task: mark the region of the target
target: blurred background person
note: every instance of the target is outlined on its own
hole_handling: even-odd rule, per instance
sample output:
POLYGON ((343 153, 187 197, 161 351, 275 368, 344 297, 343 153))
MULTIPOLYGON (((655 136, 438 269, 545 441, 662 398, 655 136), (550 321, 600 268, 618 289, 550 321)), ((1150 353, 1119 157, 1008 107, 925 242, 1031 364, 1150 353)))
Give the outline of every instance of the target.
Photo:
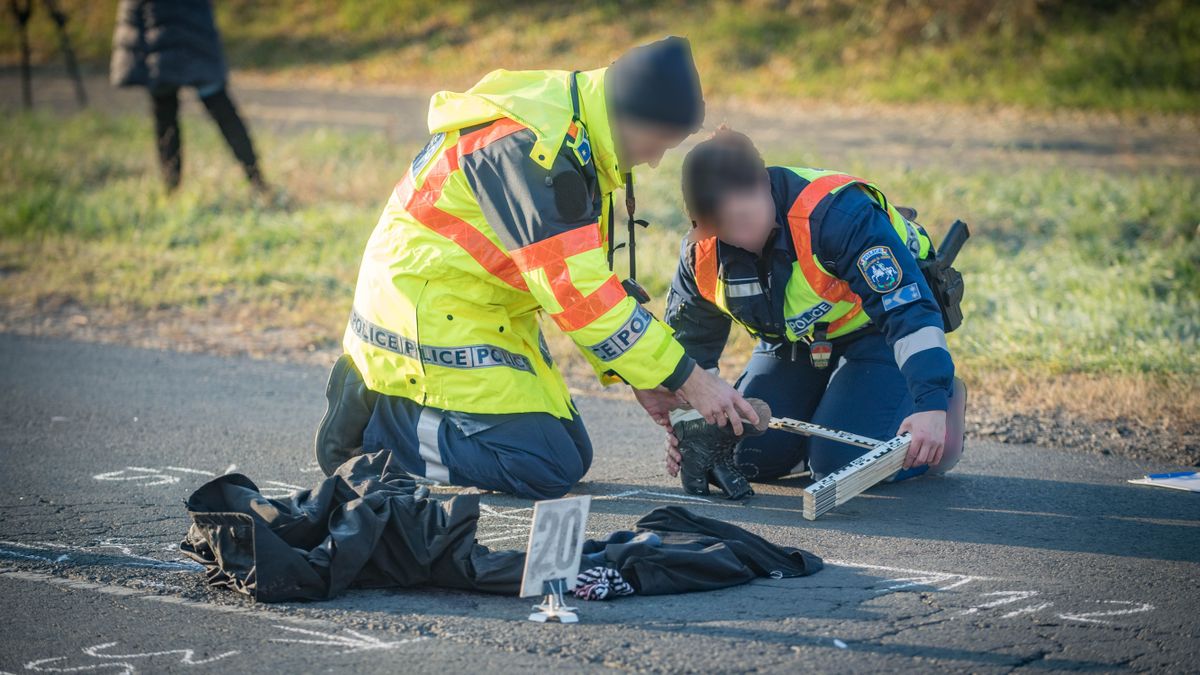
POLYGON ((167 191, 176 190, 181 180, 182 157, 179 118, 179 88, 193 86, 207 111, 217 125, 252 186, 261 193, 266 190, 249 133, 227 91, 228 72, 210 0, 121 0, 118 8, 110 72, 112 84, 119 87, 146 87, 152 100, 157 150, 167 191))

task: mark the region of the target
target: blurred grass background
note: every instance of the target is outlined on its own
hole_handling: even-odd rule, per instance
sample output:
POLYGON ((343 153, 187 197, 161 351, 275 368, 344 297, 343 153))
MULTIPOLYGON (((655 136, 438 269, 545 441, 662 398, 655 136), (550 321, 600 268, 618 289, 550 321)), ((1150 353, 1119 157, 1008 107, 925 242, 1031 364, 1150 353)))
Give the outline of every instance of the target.
MULTIPOLYGON (((285 86, 303 85, 465 88, 489 70, 607 63, 628 46, 673 32, 693 39, 709 98, 777 102, 802 112, 804 100, 905 105, 921 102, 1041 110, 1080 109, 1138 119, 1141 115, 1195 116, 1200 110, 1200 3, 1193 0, 759 0, 711 2, 606 0, 590 3, 441 0, 221 0, 215 4, 231 65, 285 86)), ((264 168, 286 198, 261 201, 250 194, 208 121, 184 121, 185 181, 177 195, 163 195, 153 154, 149 118, 92 113, 68 117, 18 113, 0 125, 0 303, 14 320, 65 321, 104 315, 126 330, 177 321, 182 338, 208 350, 252 340, 264 346, 258 355, 337 351, 364 243, 391 189, 418 148, 372 134, 332 130, 277 133, 254 126, 264 168)), ((1189 169, 1160 168, 1138 173, 1023 164, 1018 170, 975 162, 910 169, 882 162, 834 163, 783 142, 764 149, 770 163, 829 166, 871 178, 897 203, 915 206, 935 235, 957 217, 970 222, 974 235, 959 263, 967 278, 966 325, 949 337, 960 368, 984 408, 1044 416, 1051 408, 1092 419, 1129 419, 1196 437, 1200 424, 1200 177, 1189 169)), ((638 239, 643 280, 661 307, 683 230, 676 152, 659 170, 639 174, 639 210, 656 224, 638 239)), ((101 70, 109 58, 115 1, 62 0, 83 63, 101 70)), ((36 62, 57 62, 54 28, 40 6, 30 27, 36 62)), ((588 382, 591 375, 563 336, 550 327, 550 344, 574 383, 588 382)), ((0 33, 0 67, 17 62, 16 34, 10 21, 0 33)), ((751 341, 735 334, 723 366, 732 378, 751 341)))
MULTIPOLYGON (((752 0, 742 2, 678 0, 605 0, 580 4, 538 0, 222 0, 215 3, 231 64, 284 77, 329 83, 359 82, 400 86, 467 86, 500 63, 511 69, 561 67, 566 53, 574 63, 607 63, 629 45, 671 33, 685 34, 701 46, 697 56, 709 95, 725 97, 819 97, 826 100, 901 102, 928 101, 1052 108, 1064 106, 1129 111, 1192 112, 1200 109, 1200 4, 1194 0, 752 0)), ((116 0, 62 0, 80 56, 94 63, 108 62, 116 0)), ((55 59, 53 26, 43 12, 30 26, 38 60, 55 59)), ((15 30, 0 31, 0 63, 14 63, 17 57, 15 30)))
MULTIPOLYGON (((260 136, 265 165, 290 194, 285 203, 264 203, 249 195, 211 124, 185 124, 186 181, 174 197, 163 196, 149 143, 149 119, 84 114, 67 119, 38 115, 17 116, 0 129, 0 267, 6 279, 3 302, 50 309, 64 303, 138 316, 166 308, 184 308, 198 319, 240 321, 251 334, 286 330, 310 350, 336 349, 348 313, 361 249, 397 177, 418 148, 380 142, 378 135, 322 131, 260 136)), ((1198 420, 1200 413, 1200 177, 1183 172, 1132 175, 1063 168, 915 170, 844 166, 879 183, 895 202, 919 207, 922 221, 938 236, 955 217, 969 221, 975 234, 959 262, 968 282, 965 327, 949 337, 962 374, 986 395, 1026 400, 1029 405, 1066 404, 1099 418, 1139 411, 1144 420, 1198 420)), ((638 204, 655 225, 639 237, 640 277, 661 306, 686 226, 678 193, 678 152, 656 171, 641 173, 638 204)), ((589 374, 565 338, 551 327, 553 349, 577 383, 589 374)), ((822 165, 821 159, 792 148, 771 147, 766 159, 779 164, 822 165)), ((727 352, 726 371, 731 377, 747 356, 750 340, 738 335, 727 352)))

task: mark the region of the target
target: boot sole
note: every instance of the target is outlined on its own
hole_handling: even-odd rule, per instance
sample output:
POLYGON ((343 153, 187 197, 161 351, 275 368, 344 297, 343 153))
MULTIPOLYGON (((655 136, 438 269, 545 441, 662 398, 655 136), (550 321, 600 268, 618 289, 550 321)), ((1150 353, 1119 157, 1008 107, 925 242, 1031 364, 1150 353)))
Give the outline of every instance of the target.
POLYGON ((332 420, 339 411, 342 398, 340 395, 335 395, 335 383, 343 383, 347 369, 352 362, 350 358, 339 358, 331 371, 325 394, 327 401, 327 409, 319 425, 314 437, 314 453, 318 464, 326 476, 332 475, 337 466, 331 468, 326 466, 326 458, 322 456, 322 441, 332 420))

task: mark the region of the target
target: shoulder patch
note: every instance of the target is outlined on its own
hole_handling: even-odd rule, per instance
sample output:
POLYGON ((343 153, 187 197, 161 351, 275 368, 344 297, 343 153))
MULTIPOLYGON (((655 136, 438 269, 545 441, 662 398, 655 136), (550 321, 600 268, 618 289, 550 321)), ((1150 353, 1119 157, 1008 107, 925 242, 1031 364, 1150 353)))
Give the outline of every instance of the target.
POLYGON ((427 143, 417 155, 414 159, 410 168, 411 173, 414 177, 419 174, 432 157, 441 146, 445 136, 445 132, 439 132, 431 137, 427 143))
POLYGON ((861 254, 857 262, 857 266, 868 285, 875 291, 879 293, 887 293, 898 287, 903 277, 903 272, 889 246, 875 246, 868 249, 861 254))
POLYGON ((578 128, 577 136, 573 139, 569 139, 567 143, 575 155, 581 166, 586 166, 590 161, 592 156, 592 152, 586 128, 581 125, 578 128))
POLYGON ((898 289, 882 297, 882 304, 885 311, 889 311, 910 303, 914 302, 922 297, 918 284, 914 282, 898 289))

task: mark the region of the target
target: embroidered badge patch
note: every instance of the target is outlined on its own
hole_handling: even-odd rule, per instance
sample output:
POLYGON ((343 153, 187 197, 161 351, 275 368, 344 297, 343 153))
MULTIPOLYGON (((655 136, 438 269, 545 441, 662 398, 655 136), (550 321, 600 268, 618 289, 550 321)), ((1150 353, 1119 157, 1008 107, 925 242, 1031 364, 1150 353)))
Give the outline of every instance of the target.
POLYGON ((881 300, 884 310, 888 311, 915 301, 922 297, 919 287, 917 283, 911 283, 883 296, 881 300))
POLYGON ((578 135, 574 142, 571 146, 581 166, 586 166, 591 159, 592 153, 589 139, 585 128, 580 127, 578 135))
POLYGON ((857 262, 858 267, 865 280, 872 289, 880 293, 887 293, 898 287, 902 278, 902 271, 899 264, 890 248, 886 246, 877 246, 868 249, 862 253, 857 262))
POLYGON ((429 141, 413 160, 410 171, 412 176, 416 177, 440 147, 445 137, 445 132, 439 132, 431 137, 429 141))

